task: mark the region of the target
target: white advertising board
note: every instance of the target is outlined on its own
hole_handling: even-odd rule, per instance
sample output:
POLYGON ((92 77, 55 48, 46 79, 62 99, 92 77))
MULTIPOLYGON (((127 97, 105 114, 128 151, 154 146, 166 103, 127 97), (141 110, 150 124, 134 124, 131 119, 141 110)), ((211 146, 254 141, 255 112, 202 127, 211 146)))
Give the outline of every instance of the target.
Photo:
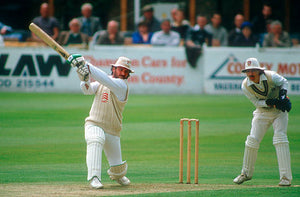
POLYGON ((204 73, 204 92, 210 94, 241 94, 241 84, 246 75, 240 71, 244 68, 244 61, 250 57, 254 57, 258 59, 262 67, 274 71, 288 79, 289 85, 289 94, 300 94, 300 66, 299 49, 295 48, 277 49, 251 48, 236 48, 222 47, 220 48, 206 48, 203 52, 203 61, 205 66, 204 73))
MULTIPOLYGON (((218 47, 205 47, 198 61, 196 68, 192 68, 187 62, 184 47, 179 47, 113 46, 96 46, 89 50, 81 50, 73 48, 66 48, 71 53, 78 53, 83 55, 89 62, 103 70, 109 74, 111 66, 119 56, 128 56, 132 61, 134 72, 128 80, 131 94, 199 94, 203 93, 212 94, 241 94, 241 83, 245 75, 240 72, 244 66, 244 61, 249 57, 257 57, 262 66, 275 71, 287 78, 289 82, 289 90, 288 94, 300 94, 300 69, 299 48, 273 49, 218 47)), ((79 81, 75 69, 66 64, 64 59, 60 57, 57 53, 50 48, 46 47, 37 48, 33 47, 22 48, 4 47, 0 47, 0 91, 5 92, 81 92, 79 85, 79 81)))
MULTIPOLYGON (((132 61, 134 72, 128 80, 131 93, 144 94, 187 94, 185 93, 196 94, 201 93, 203 88, 201 77, 196 69, 190 67, 186 60, 184 48, 178 47, 121 47, 101 46, 90 50, 66 49, 71 53, 78 53, 83 55, 89 62, 105 71, 105 72, 110 73, 111 64, 115 62, 119 56, 128 56, 132 61)), ((59 55, 50 48, 45 47, 43 48, 0 48, 0 91, 25 92, 80 92, 79 83, 75 69, 71 69, 59 55)))

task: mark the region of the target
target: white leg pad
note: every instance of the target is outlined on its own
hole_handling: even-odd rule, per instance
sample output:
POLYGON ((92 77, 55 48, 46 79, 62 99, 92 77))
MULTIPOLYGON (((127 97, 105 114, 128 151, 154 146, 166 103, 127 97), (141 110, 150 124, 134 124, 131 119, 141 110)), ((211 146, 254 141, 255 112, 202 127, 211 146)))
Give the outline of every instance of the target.
POLYGON ((278 163, 279 168, 280 178, 281 180, 284 176, 285 177, 291 181, 292 180, 291 163, 290 155, 289 144, 287 143, 280 143, 278 144, 274 144, 276 150, 278 163))
POLYGON ((257 158, 257 154, 259 147, 259 142, 254 138, 250 136, 248 136, 246 141, 245 144, 245 148, 244 155, 242 172, 241 173, 246 175, 248 178, 252 178, 254 170, 255 163, 257 158))
POLYGON ((98 177, 99 180, 101 180, 101 174, 102 154, 103 146, 105 139, 104 131, 99 127, 91 125, 87 125, 85 128, 85 137, 87 145, 86 163, 87 165, 88 171, 88 175, 87 180, 91 180, 94 176, 98 177))

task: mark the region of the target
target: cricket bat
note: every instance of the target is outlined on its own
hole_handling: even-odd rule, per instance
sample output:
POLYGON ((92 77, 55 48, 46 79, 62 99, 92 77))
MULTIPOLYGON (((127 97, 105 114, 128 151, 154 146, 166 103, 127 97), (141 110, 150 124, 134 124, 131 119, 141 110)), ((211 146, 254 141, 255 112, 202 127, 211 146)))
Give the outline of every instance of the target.
POLYGON ((30 31, 32 32, 45 42, 46 44, 52 48, 57 52, 65 59, 67 60, 70 55, 66 50, 53 39, 45 32, 35 24, 33 23, 32 22, 29 26, 30 31))

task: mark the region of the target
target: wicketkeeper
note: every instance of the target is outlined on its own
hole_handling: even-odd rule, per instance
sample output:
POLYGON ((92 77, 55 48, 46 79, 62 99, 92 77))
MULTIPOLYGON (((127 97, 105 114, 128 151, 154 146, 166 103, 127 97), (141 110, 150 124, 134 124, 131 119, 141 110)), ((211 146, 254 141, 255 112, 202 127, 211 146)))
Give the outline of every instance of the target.
POLYGON ((242 72, 246 73, 247 77, 242 81, 242 89, 247 98, 255 105, 256 109, 253 113, 252 125, 250 133, 247 138, 245 145, 243 164, 241 175, 237 176, 233 181, 237 184, 241 184, 245 181, 251 180, 253 174, 259 146, 268 128, 272 125, 274 130, 273 143, 276 150, 280 176, 279 186, 291 186, 292 177, 289 144, 287 135, 288 117, 288 113, 291 109, 291 103, 287 95, 288 83, 285 78, 273 71, 268 71, 261 67, 257 59, 255 58, 248 58, 245 63, 245 68, 242 72))
POLYGON ((87 151, 86 160, 88 171, 88 176, 87 178, 90 182, 91 187, 98 189, 103 187, 101 180, 101 171, 102 151, 103 149, 110 166, 107 172, 111 179, 116 181, 122 185, 130 185, 130 180, 125 176, 127 171, 127 165, 126 161, 122 161, 120 138, 120 133, 122 125, 122 113, 128 98, 129 88, 128 90, 127 78, 135 71, 131 69, 131 60, 125 57, 119 57, 116 63, 111 66, 112 75, 108 76, 105 72, 89 63, 84 60, 83 56, 76 54, 74 54, 69 57, 67 62, 74 67, 78 67, 77 72, 81 82, 80 86, 84 94, 90 95, 95 93, 95 96, 89 115, 85 120, 85 138, 87 145, 87 151), (94 82, 89 82, 89 75, 96 81, 94 82))

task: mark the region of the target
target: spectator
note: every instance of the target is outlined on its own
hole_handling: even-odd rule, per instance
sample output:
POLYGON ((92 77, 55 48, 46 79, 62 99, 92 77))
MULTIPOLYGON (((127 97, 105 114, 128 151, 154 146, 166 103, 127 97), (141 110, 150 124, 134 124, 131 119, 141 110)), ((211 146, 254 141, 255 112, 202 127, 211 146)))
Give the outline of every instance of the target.
POLYGON ((291 40, 293 48, 294 47, 300 47, 299 43, 300 39, 300 33, 294 33, 290 35, 291 40))
POLYGON ((153 33, 148 31, 148 26, 146 22, 142 21, 143 22, 139 22, 138 27, 138 31, 134 32, 132 35, 132 43, 135 44, 149 44, 151 43, 151 39, 153 35, 153 33))
POLYGON ((100 21, 101 20, 97 17, 92 16, 93 8, 93 6, 89 3, 85 3, 81 6, 81 10, 82 16, 77 19, 82 23, 81 30, 81 32, 86 34, 91 37, 93 36, 95 32, 99 31, 102 29, 100 21))
POLYGON ((154 10, 152 6, 148 5, 147 5, 143 7, 142 12, 143 10, 143 15, 140 19, 140 23, 142 21, 146 21, 146 24, 147 22, 149 28, 149 32, 155 32, 160 30, 160 22, 154 15, 154 10))
MULTIPOLYGON (((48 3, 42 3, 40 7, 40 16, 37 17, 33 19, 33 23, 34 23, 47 33, 50 36, 55 40, 58 38, 59 32, 59 24, 56 18, 55 17, 51 17, 49 13, 49 7, 48 3)), ((42 41, 36 35, 32 33, 33 40, 38 41, 42 41)))
POLYGON ((69 27, 70 31, 65 31, 61 32, 58 38, 58 43, 62 45, 77 44, 84 44, 88 47, 89 37, 88 35, 81 32, 80 33, 81 23, 78 19, 74 18, 69 23, 69 27))
MULTIPOLYGON (((112 20, 108 22, 107 26, 107 30, 103 31, 100 31, 99 37, 97 38, 96 39, 96 44, 109 45, 123 45, 124 43, 124 36, 120 33, 119 28, 119 23, 116 21, 112 20)), ((98 33, 95 33, 95 37, 96 35, 98 33)))
POLYGON ((11 26, 5 25, 6 24, 0 22, 0 32, 1 38, 2 36, 5 41, 26 41, 27 37, 30 37, 30 33, 26 30, 21 30, 15 31, 11 26))
POLYGON ((255 34, 259 35, 267 32, 267 21, 270 20, 274 20, 274 18, 272 14, 272 9, 271 5, 267 4, 263 4, 262 12, 259 15, 254 17, 252 21, 253 26, 253 30, 255 34))
POLYGON ((172 26, 173 24, 176 19, 175 20, 176 16, 177 8, 173 8, 171 11, 171 12, 172 26))
POLYGON ((186 40, 186 45, 190 47, 198 46, 202 46, 204 42, 206 45, 211 46, 212 36, 209 32, 205 30, 205 26, 207 25, 207 19, 206 17, 202 15, 198 15, 197 18, 197 24, 194 29, 189 29, 186 40))
POLYGON ((238 35, 234 41, 233 42, 233 46, 248 47, 252 47, 256 46, 256 43, 258 43, 258 38, 252 33, 252 29, 253 25, 249 22, 247 21, 242 23, 241 28, 242 34, 238 35))
POLYGON ((271 28, 270 27, 272 22, 274 22, 270 19, 269 18, 266 22, 266 32, 265 33, 255 34, 256 35, 260 38, 259 39, 260 46, 263 46, 263 43, 265 35, 266 35, 271 32, 271 28))
POLYGON ((280 21, 277 20, 272 22, 270 28, 271 28, 270 33, 266 34, 264 38, 263 45, 265 47, 291 47, 291 41, 290 37, 288 33, 282 30, 282 25, 280 21))
POLYGON ((178 9, 176 12, 175 19, 176 20, 172 23, 171 30, 178 32, 180 35, 181 40, 184 41, 186 38, 187 33, 190 28, 190 26, 189 21, 185 20, 185 15, 183 10, 182 9, 178 9))
POLYGON ((228 44, 229 46, 233 46, 234 43, 233 43, 235 39, 241 35, 242 35, 241 27, 243 22, 244 22, 244 16, 241 14, 236 14, 234 18, 234 23, 235 27, 229 32, 228 37, 228 44))
POLYGON ((227 30, 222 26, 221 25, 222 19, 220 14, 218 13, 214 13, 211 19, 211 24, 206 25, 205 27, 206 31, 208 31, 211 35, 212 33, 212 46, 227 46, 228 42, 227 30))
POLYGON ((12 27, 6 25, 0 22, 0 46, 4 46, 4 38, 3 36, 13 31, 12 27))
POLYGON ((0 22, 0 34, 3 35, 8 34, 13 32, 13 28, 4 24, 0 22))
POLYGON ((163 30, 154 33, 152 37, 151 42, 152 45, 169 46, 178 46, 180 42, 180 37, 179 33, 176 32, 171 30, 171 23, 169 19, 164 19, 161 24, 161 29, 163 30))

